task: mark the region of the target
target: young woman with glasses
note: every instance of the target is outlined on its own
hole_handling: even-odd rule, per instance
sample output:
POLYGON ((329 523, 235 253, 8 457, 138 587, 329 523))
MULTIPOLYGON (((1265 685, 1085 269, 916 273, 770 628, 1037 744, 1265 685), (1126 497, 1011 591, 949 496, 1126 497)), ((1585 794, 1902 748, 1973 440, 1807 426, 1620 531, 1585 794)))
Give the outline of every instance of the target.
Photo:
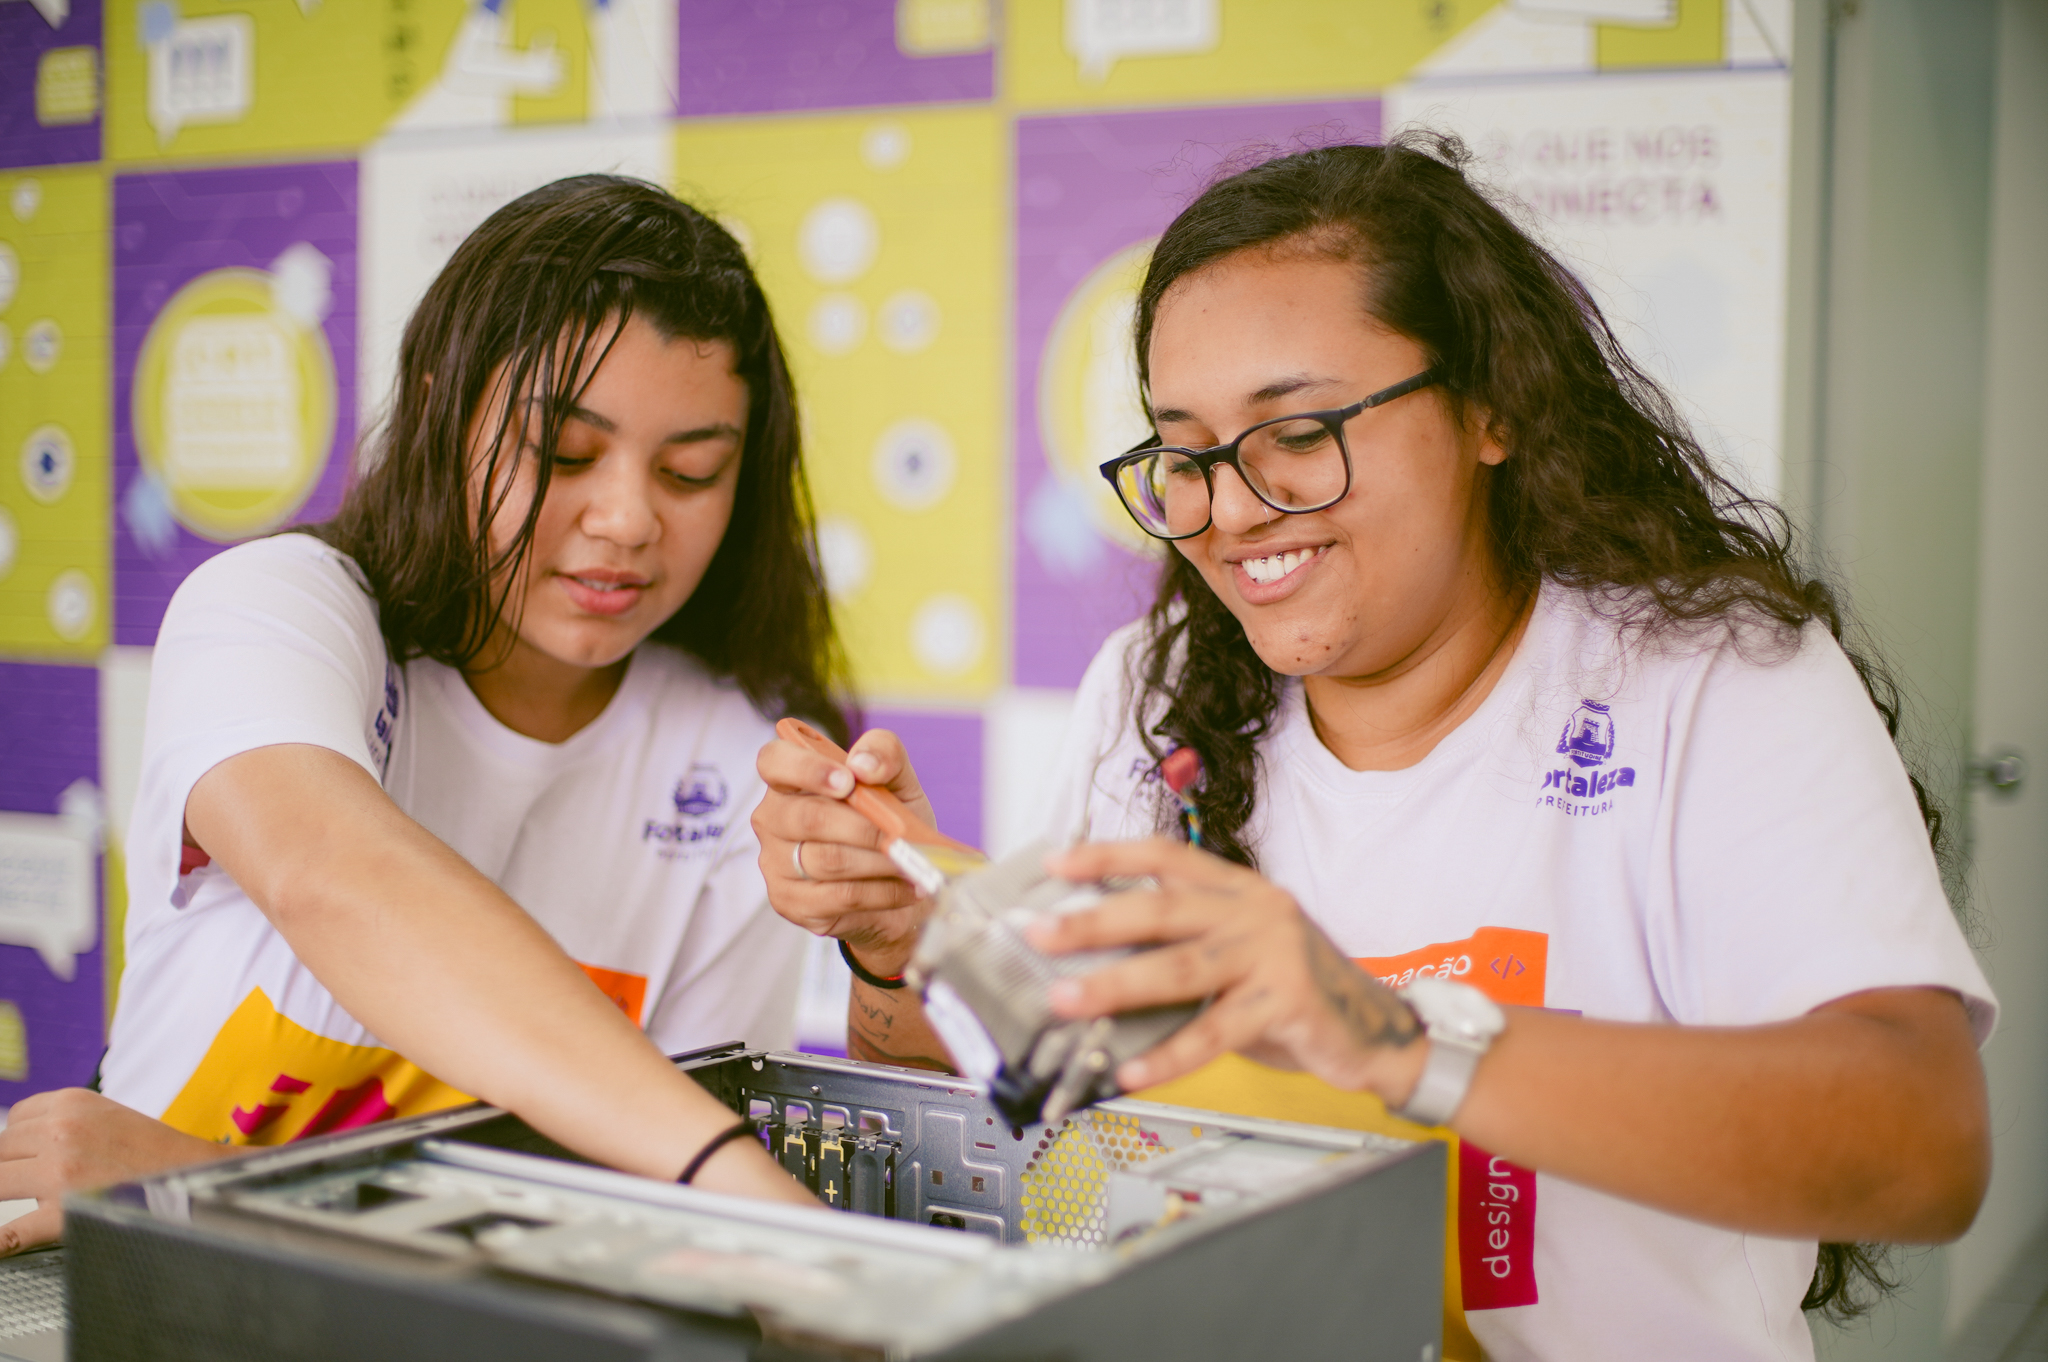
MULTIPOLYGON (((1118 1073, 1123 1086, 1198 1105, 1338 1110, 1274 1069, 1299 1071, 1459 1137, 1447 1357, 1774 1359, 1812 1354, 1802 1307, 1844 1309, 1876 1243, 1946 1241, 1970 1225, 1989 1175, 1986 1099, 1977 1053, 1996 1008, 1942 892, 1937 814, 1894 748, 1896 694, 1872 660, 1846 647, 1838 598, 1798 569, 1782 515, 1723 480, 1664 394, 1623 353, 1582 285, 1465 179, 1454 142, 1406 136, 1385 147, 1335 146, 1278 159, 1219 182, 1187 208, 1159 241, 1139 298, 1136 351, 1156 438, 1102 466, 1135 521, 1167 545, 1156 605, 1108 643, 1083 680, 1051 823, 1085 842, 1053 862, 1068 877, 1151 876, 1158 885, 1062 920, 1044 948, 1157 947, 1062 988, 1055 1004, 1073 1017, 1206 997, 1200 1018, 1118 1073), (1199 754, 1199 850, 1159 767, 1179 747, 1199 754)), ((866 822, 836 801, 858 776, 919 799, 913 768, 893 738, 868 733, 843 768, 778 742, 759 761, 772 792, 755 815, 772 899, 787 918, 841 936, 862 972, 851 1020, 864 1053, 944 1063, 944 1050, 893 982, 924 909, 879 853, 866 822)))
POLYGON ((595 1161, 662 1179, 812 1202, 665 1054, 731 1039, 790 1045, 802 938, 766 906, 746 814, 761 790, 751 765, 773 717, 793 712, 845 731, 828 691, 833 648, 825 599, 812 559, 793 391, 767 304, 739 246, 724 229, 650 184, 591 175, 550 184, 497 211, 458 248, 406 326, 393 405, 373 459, 332 521, 230 548, 195 570, 170 601, 158 640, 128 861, 127 960, 98 1094, 70 1089, 19 1102, 0 1138, 0 1199, 38 1197, 40 1208, 0 1230, 0 1249, 18 1249, 57 1233, 60 1190, 485 1098, 595 1161))

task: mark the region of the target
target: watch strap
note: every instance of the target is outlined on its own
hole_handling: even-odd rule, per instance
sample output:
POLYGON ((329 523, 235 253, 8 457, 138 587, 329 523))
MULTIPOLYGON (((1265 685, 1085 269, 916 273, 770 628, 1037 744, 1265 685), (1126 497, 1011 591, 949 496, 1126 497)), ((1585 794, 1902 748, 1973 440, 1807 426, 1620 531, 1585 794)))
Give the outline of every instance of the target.
POLYGON ((1435 1126, 1447 1124, 1462 1103, 1486 1047, 1462 1043, 1452 1037, 1429 1036, 1430 1048, 1421 1076, 1408 1100, 1394 1115, 1422 1125, 1435 1126))

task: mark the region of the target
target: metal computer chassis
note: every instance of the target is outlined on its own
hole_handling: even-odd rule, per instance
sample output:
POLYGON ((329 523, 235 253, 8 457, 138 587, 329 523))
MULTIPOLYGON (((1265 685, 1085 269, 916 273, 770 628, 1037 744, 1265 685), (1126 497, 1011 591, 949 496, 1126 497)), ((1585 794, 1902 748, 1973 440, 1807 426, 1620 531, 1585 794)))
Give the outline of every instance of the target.
POLYGON ((771 1152, 830 1203, 867 1214, 826 1214, 656 1183, 582 1163, 505 1112, 481 1105, 321 1138, 73 1198, 66 1203, 72 1358, 209 1362, 390 1359, 744 1359, 750 1358, 1137 1359, 1341 1358, 1433 1362, 1439 1350, 1445 1167, 1443 1146, 1130 1100, 1107 1101, 1051 1126, 1009 1126, 986 1097, 956 1078, 851 1061, 725 1046, 676 1061, 728 1105, 763 1120, 771 1152))

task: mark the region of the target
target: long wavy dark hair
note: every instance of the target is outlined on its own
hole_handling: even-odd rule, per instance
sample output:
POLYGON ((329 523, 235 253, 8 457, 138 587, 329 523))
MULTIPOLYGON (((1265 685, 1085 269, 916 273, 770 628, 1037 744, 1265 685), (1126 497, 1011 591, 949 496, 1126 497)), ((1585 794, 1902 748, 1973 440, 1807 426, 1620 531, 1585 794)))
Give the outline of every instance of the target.
MULTIPOLYGON (((1510 455, 1488 478, 1490 536, 1507 588, 1525 594, 1545 580, 1598 593, 1624 629, 1640 634, 1715 623, 1734 612, 1772 625, 1787 639, 1815 618, 1842 642, 1846 615, 1834 590, 1799 568, 1788 518, 1775 506, 1746 495, 1718 473, 1665 392, 1627 356, 1585 286, 1465 177, 1469 154, 1454 137, 1407 132, 1381 146, 1333 145, 1275 158, 1215 182, 1180 214, 1158 242, 1140 292, 1135 340, 1141 381, 1149 386, 1148 349, 1161 301, 1179 279, 1241 251, 1282 246, 1356 263, 1366 312, 1422 348, 1455 415, 1484 412, 1492 439, 1510 455)), ((1196 797, 1206 847, 1240 864, 1256 864, 1245 832, 1257 798, 1259 745, 1274 725, 1283 682, 1254 652, 1241 625, 1182 554, 1168 551, 1136 668, 1135 725, 1155 759, 1184 744, 1201 753, 1206 774, 1196 797)), ((1892 1287, 1881 1245, 1824 1244, 1802 1307, 1842 1318, 1857 1315, 1892 1287)), ((1844 648, 1896 743, 1901 692, 1879 658, 1844 641, 1844 648)), ((1917 772, 1908 773, 1937 856, 1946 862, 1942 812, 1917 772)))
POLYGON ((802 472, 794 390, 767 301, 735 238, 713 221, 654 185, 618 176, 586 175, 555 181, 497 210, 460 245, 424 296, 404 331, 391 410, 367 447, 369 469, 353 484, 335 518, 306 529, 356 560, 379 604, 381 631, 394 661, 426 656, 460 669, 493 663, 484 653, 522 575, 551 478, 560 427, 588 379, 630 319, 642 317, 666 339, 730 343, 750 401, 731 522, 697 589, 651 638, 683 649, 738 685, 763 715, 800 714, 846 739, 847 722, 832 694, 844 672, 812 546, 812 513, 802 472), (546 416, 537 432, 532 501, 514 540, 493 552, 488 527, 513 492, 517 441, 504 439, 520 404, 506 402, 477 483, 472 483, 466 428, 495 380, 507 394, 542 394, 546 416))

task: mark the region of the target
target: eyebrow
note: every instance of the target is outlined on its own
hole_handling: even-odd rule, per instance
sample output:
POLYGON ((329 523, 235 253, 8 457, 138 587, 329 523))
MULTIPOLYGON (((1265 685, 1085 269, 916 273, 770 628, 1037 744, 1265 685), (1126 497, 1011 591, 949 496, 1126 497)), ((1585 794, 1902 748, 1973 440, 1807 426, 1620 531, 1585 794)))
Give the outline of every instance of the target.
MULTIPOLYGON (((662 444, 693 444, 724 438, 740 439, 743 435, 739 428, 728 422, 715 422, 708 425, 671 433, 663 438, 662 444)), ((565 419, 578 420, 608 434, 617 432, 617 424, 601 414, 579 406, 571 406, 565 414, 565 419)))
MULTIPOLYGON (((1332 377, 1311 375, 1294 375, 1272 382, 1249 394, 1246 399, 1246 406, 1256 406, 1302 390, 1333 385, 1340 381, 1332 377)), ((1191 412, 1178 408, 1156 408, 1151 414, 1156 425, 1190 422, 1198 420, 1191 412)))

